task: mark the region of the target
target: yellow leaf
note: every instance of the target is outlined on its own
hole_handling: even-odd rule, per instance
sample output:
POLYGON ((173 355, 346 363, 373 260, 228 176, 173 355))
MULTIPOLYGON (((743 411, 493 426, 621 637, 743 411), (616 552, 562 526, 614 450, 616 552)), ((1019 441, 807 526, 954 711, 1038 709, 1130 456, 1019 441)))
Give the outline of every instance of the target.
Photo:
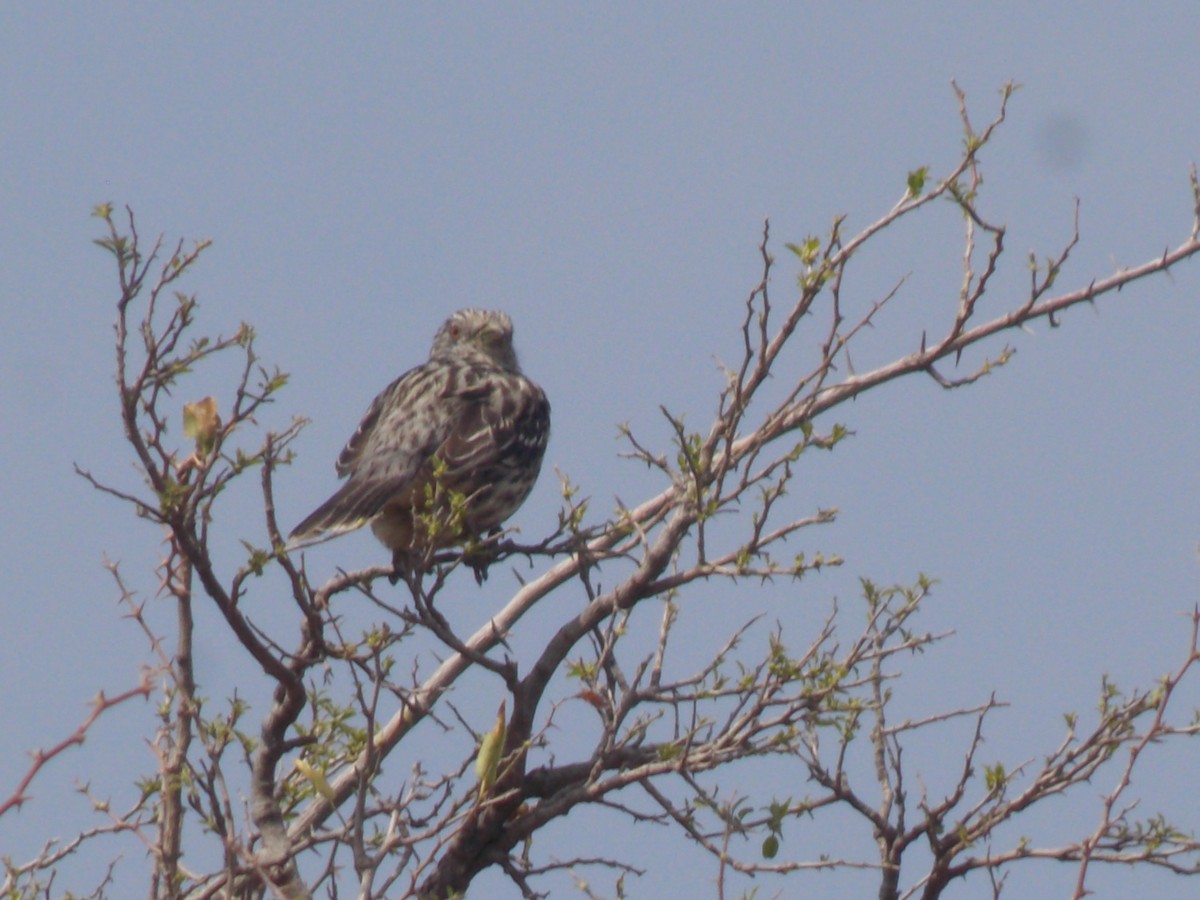
POLYGON ((499 707, 495 725, 483 738, 476 760, 475 768, 479 781, 479 799, 483 800, 496 781, 498 769, 503 753, 506 736, 506 726, 505 703, 502 701, 499 707))
POLYGON ((221 422, 217 407, 217 402, 214 397, 209 396, 197 402, 185 404, 183 410, 183 428, 185 436, 195 440, 198 454, 206 457, 214 445, 217 434, 221 426, 221 422))
POLYGON ((298 758, 295 762, 295 768, 312 784, 314 788, 322 797, 331 802, 336 803, 336 795, 331 786, 323 774, 306 761, 298 758))

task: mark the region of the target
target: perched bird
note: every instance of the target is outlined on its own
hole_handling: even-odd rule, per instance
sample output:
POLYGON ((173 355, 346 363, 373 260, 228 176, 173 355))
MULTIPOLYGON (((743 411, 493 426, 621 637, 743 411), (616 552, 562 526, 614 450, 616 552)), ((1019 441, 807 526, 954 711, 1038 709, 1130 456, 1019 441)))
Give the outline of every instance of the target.
POLYGON ((293 540, 346 532, 370 523, 377 538, 392 550, 396 578, 419 568, 429 552, 489 533, 514 513, 527 498, 536 482, 549 436, 550 408, 543 390, 522 374, 513 345, 511 319, 504 312, 467 309, 454 313, 437 331, 428 361, 403 374, 376 397, 336 462, 337 475, 347 479, 343 486, 290 533, 293 540))

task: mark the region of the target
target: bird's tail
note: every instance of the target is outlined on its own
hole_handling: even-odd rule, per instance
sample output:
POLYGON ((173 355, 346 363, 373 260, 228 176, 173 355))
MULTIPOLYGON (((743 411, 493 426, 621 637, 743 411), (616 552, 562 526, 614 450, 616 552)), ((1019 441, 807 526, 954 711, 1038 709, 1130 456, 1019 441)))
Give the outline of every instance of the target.
POLYGON ((289 544, 293 546, 317 537, 329 537, 359 529, 373 520, 382 508, 382 499, 377 491, 372 491, 370 485, 350 481, 344 485, 333 495, 295 527, 289 535, 289 544))

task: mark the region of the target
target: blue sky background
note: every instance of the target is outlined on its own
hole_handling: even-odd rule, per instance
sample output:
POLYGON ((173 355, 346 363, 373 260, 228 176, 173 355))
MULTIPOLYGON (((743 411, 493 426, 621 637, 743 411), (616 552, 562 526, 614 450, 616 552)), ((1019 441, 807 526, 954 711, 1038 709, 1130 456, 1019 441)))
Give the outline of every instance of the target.
MULTIPOLYGON (((188 290, 199 294, 202 327, 229 334, 244 319, 258 327, 260 356, 292 373, 289 389, 263 425, 309 415, 297 462, 275 487, 281 520, 292 524, 334 489, 333 460, 373 394, 425 355, 435 327, 459 306, 503 307, 513 316, 523 366, 553 400, 554 432, 541 485, 515 521, 532 537, 555 520, 558 466, 592 496, 598 513, 658 491, 656 478, 617 455, 619 422, 653 446, 667 445, 659 404, 706 424, 721 382, 713 358, 734 359, 742 301, 759 277, 757 245, 768 215, 776 253, 775 300, 784 302, 794 273, 781 244, 824 232, 839 214, 855 232, 891 207, 917 165, 945 172, 962 142, 951 78, 966 91, 977 127, 993 116, 1004 81, 1021 82, 1006 124, 985 155, 984 212, 1009 226, 1007 263, 980 315, 1012 308, 1027 285, 1026 253, 1055 254, 1070 236, 1074 197, 1081 197, 1081 242, 1059 284, 1069 289, 1178 245, 1192 225, 1187 166, 1200 155, 1196 92, 1200 22, 1191 3, 866 4, 862 5, 422 6, 11 4, 0 7, 0 402, 8 428, 0 486, 0 557, 7 583, 0 667, 0 793, 8 793, 33 750, 73 730, 95 692, 129 687, 148 656, 101 563, 108 554, 145 598, 153 596, 158 534, 72 474, 73 462, 125 486, 137 484, 120 432, 111 376, 115 278, 89 210, 102 200, 133 206, 143 235, 214 239, 188 290)), ((1066 710, 1093 711, 1101 673, 1145 686, 1184 656, 1187 612, 1197 600, 1200 278, 1191 264, 1010 340, 1019 351, 1009 366, 973 388, 948 394, 926 379, 889 386, 838 412, 856 436, 803 470, 793 497, 797 514, 837 505, 841 519, 795 548, 843 555, 846 567, 794 586, 685 600, 681 634, 698 655, 725 640, 724 625, 760 612, 793 626, 797 646, 834 596, 851 604, 859 574, 888 585, 925 573, 941 581, 922 622, 957 636, 913 663, 899 693, 914 716, 999 696, 1013 704, 989 728, 988 757, 1014 764, 1052 750, 1066 710)), ((866 305, 908 274, 905 288, 854 357, 859 369, 915 349, 922 329, 950 321, 961 276, 959 218, 949 205, 877 242, 854 267, 847 289, 866 305)), ((117 790, 154 723, 147 705, 113 715, 34 784, 35 803, 0 822, 0 852, 21 857, 84 820, 75 781, 117 790)), ((1195 746, 1165 751, 1136 781, 1147 812, 1168 808, 1194 829, 1195 746)), ((677 842, 632 892, 649 897, 684 884, 710 895, 716 869, 677 842)), ((200 681, 219 699, 244 670, 216 627, 199 635, 200 681)), ((326 571, 384 560, 370 535, 356 535, 315 550, 309 564, 326 571)), ((1109 872, 1095 880, 1103 896, 1123 896, 1134 882, 1161 897, 1194 896, 1194 886, 1162 876, 1109 872)), ((1065 895, 1074 871, 1042 864, 1012 875, 1013 895, 1065 895)), ((1089 831, 1113 772, 1062 810, 1061 842, 1089 831)), ((765 895, 845 896, 853 878, 799 876, 762 885, 765 895)), ((454 622, 473 631, 513 583, 495 576, 477 601, 464 599, 454 622)), ((930 746, 909 756, 932 790, 958 747, 930 746)), ((261 536, 252 491, 229 505, 230 536, 261 536)), ((539 608, 515 640, 519 659, 563 613, 539 608)), ((587 839, 586 820, 573 815, 560 856, 587 839)), ((198 376, 195 398, 229 383, 216 371, 198 376)), ((142 864, 135 849, 120 870, 137 885, 142 864)), ((970 882, 957 896, 983 896, 987 885, 970 882)), ((644 833, 620 838, 645 853, 644 833)), ((1019 833, 1054 825, 1038 817, 1019 833)))

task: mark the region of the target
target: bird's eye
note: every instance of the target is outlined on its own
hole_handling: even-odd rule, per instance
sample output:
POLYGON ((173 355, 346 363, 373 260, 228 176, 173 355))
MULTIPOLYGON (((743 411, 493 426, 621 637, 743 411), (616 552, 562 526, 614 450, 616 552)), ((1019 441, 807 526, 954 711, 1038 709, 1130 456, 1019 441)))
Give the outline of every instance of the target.
POLYGON ((450 336, 454 341, 458 341, 461 336, 461 326, 457 324, 453 324, 450 328, 450 336))

